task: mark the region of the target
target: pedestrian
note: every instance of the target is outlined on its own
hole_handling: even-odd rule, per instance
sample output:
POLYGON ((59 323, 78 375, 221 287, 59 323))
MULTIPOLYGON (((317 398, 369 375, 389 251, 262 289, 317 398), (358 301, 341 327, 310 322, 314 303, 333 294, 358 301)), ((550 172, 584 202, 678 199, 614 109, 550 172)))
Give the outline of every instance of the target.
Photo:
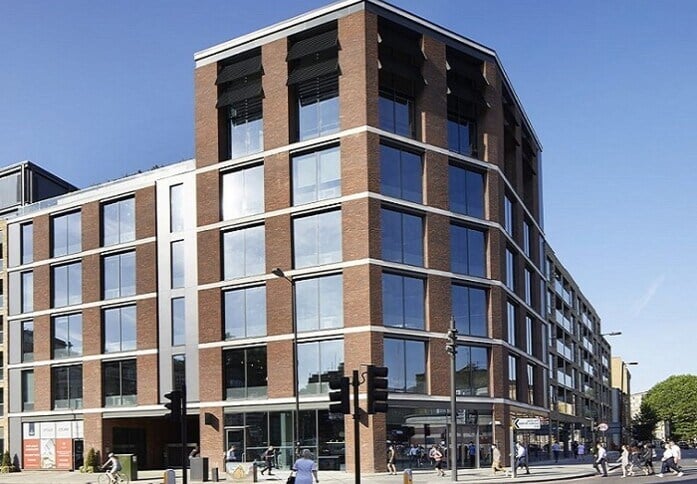
POLYGON ((494 477, 498 471, 504 472, 506 478, 510 473, 501 466, 501 454, 496 444, 492 444, 492 462, 491 466, 494 477))
POLYGON ((234 471, 235 464, 237 460, 236 454, 236 450, 235 446, 231 444, 229 448, 225 453, 225 464, 226 472, 231 473, 234 471))
POLYGON ((303 449, 300 458, 297 459, 293 465, 292 470, 296 473, 295 480, 295 484, 312 484, 314 478, 314 483, 319 483, 317 470, 317 466, 312 457, 312 455, 309 449, 303 449))
MULTIPOLYGON (((621 462, 622 478, 626 478, 628 469, 630 465, 629 458, 629 450, 627 445, 622 445, 621 449, 621 453, 618 459, 618 462, 621 462)), ((629 475, 633 477, 633 473, 630 469, 629 475)))
POLYGON ((574 459, 578 459, 579 452, 578 451, 579 444, 574 440, 571 445, 572 449, 572 454, 573 452, 574 459))
POLYGON ((476 454, 476 447, 472 441, 471 440, 468 446, 468 451, 470 467, 474 468, 475 466, 476 454))
POLYGON ((525 447, 519 442, 517 442, 515 448, 515 469, 517 470, 518 468, 525 467, 526 471, 526 474, 530 474, 530 473, 527 461, 527 451, 525 447))
POLYGON ((443 477, 445 474, 442 468, 443 455, 434 443, 429 455, 434 461, 434 466, 439 477, 443 477))
POLYGON ((673 470, 677 472, 678 477, 682 477, 683 472, 678 469, 675 463, 673 453, 671 449, 670 443, 666 443, 664 447, 665 448, 662 459, 662 463, 661 470, 659 474, 656 475, 659 477, 664 477, 664 473, 668 470, 673 470))
POLYGON ((268 475, 273 475, 272 470, 275 458, 275 450, 273 446, 269 446, 266 450, 262 455, 265 465, 264 469, 261 471, 261 475, 264 475, 265 472, 268 471, 268 475))
POLYGON ((681 450, 682 450, 675 442, 671 440, 669 443, 670 443, 671 449, 676 467, 681 472, 682 468, 680 464, 681 458, 681 450))
POLYGON ((577 451, 578 457, 582 460, 584 459, 585 455, 585 444, 582 442, 580 442, 577 447, 577 451))
POLYGON ((387 468, 390 475, 395 475, 397 474, 396 467, 394 463, 395 457, 395 451, 394 447, 391 443, 388 447, 387 452, 387 468))
POLYGON ((409 464, 412 469, 419 465, 419 448, 416 444, 412 444, 409 450, 409 464))
POLYGON ((646 476, 655 474, 653 467, 653 450, 648 443, 643 445, 643 448, 640 454, 640 461, 642 470, 646 476))
POLYGON ((603 477, 607 477, 607 453, 602 443, 597 443, 597 454, 593 466, 599 476, 602 474, 603 477))
POLYGON ((552 445, 552 450, 554 458, 554 462, 558 464, 559 459, 559 455, 561 450, 561 447, 557 440, 552 445))

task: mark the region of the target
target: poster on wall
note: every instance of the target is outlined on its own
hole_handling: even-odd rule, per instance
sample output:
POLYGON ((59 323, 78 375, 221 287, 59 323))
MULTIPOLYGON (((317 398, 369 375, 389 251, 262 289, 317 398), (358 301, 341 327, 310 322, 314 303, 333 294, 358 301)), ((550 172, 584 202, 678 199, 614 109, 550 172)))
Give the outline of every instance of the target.
POLYGON ((53 422, 42 422, 40 425, 40 441, 41 463, 41 469, 56 469, 56 424, 53 422))
POLYGON ((72 422, 68 421, 61 422, 56 422, 56 429, 55 450, 56 454, 55 465, 57 469, 72 469, 73 463, 73 440, 72 442, 73 429, 72 422))
POLYGON ((60 421, 58 422, 23 422, 23 441, 22 445, 23 463, 22 468, 27 469, 64 469, 69 470, 73 469, 74 458, 73 451, 73 439, 83 439, 84 430, 83 421, 60 421))
POLYGON ((22 449, 23 459, 23 468, 28 469, 40 469, 40 441, 38 432, 39 428, 35 423, 24 423, 23 428, 23 445, 22 449))

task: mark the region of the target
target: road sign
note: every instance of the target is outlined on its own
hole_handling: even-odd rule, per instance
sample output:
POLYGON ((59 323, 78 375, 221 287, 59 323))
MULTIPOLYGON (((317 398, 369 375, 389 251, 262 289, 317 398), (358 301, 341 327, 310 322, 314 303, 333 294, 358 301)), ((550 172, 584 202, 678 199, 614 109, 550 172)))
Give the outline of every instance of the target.
POLYGON ((533 418, 516 418, 514 421, 514 428, 520 430, 539 430, 541 427, 541 422, 539 418, 535 417, 533 418))
POLYGON ((600 423, 599 425, 598 423, 597 429, 602 432, 606 432, 608 429, 609 428, 607 424, 605 423, 600 423))

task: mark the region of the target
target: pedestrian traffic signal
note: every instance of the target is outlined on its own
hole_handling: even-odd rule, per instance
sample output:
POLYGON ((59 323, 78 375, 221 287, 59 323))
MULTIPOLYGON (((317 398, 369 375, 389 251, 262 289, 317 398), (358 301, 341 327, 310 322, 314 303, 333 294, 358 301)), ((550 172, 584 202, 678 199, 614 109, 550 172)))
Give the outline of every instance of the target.
POLYGON ((384 367, 379 367, 372 365, 368 365, 367 370, 367 402, 368 414, 382 413, 386 413, 388 406, 387 402, 388 398, 388 382, 387 378, 388 374, 388 368, 384 367))
POLYGON ((171 401, 165 403, 165 407, 171 412, 167 416, 174 422, 179 422, 181 418, 182 402, 182 394, 180 390, 175 390, 163 395, 167 399, 171 401))
POLYGON ((329 408, 330 413, 350 414, 349 395, 349 377, 341 377, 330 380, 329 385, 330 390, 329 394, 330 402, 336 402, 334 403, 330 403, 329 408))

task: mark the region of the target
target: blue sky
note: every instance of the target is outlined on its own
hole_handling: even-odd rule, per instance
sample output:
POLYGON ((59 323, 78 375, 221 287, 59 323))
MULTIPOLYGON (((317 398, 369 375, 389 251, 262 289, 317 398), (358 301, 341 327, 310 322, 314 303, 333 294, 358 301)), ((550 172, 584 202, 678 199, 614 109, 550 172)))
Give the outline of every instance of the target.
MULTIPOLYGON (((612 338, 613 353, 641 364, 632 368, 634 390, 645 390, 671 374, 697 373, 694 344, 689 342, 695 330, 695 227, 694 164, 697 153, 697 61, 697 3, 686 1, 595 1, 397 0, 393 3, 496 50, 543 144, 545 227, 549 242, 602 317, 605 331, 622 331, 624 335, 612 338)), ((4 0, 0 4, 0 166, 28 158, 82 187, 193 156, 193 53, 204 48, 326 4, 321 0, 287 1, 94 1, 4 0)))

